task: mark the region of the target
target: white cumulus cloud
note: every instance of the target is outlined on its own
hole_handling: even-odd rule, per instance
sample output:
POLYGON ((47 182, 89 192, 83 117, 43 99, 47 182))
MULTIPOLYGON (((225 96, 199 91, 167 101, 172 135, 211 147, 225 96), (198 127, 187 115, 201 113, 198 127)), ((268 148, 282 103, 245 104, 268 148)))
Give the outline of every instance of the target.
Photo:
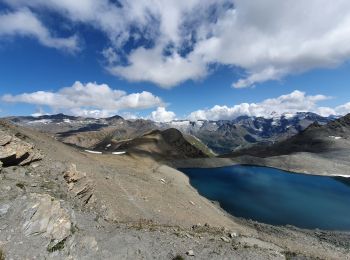
POLYGON ((151 112, 150 119, 157 122, 169 122, 177 118, 175 113, 171 111, 167 111, 165 107, 158 107, 156 111, 151 112))
POLYGON ((347 103, 339 106, 338 106, 334 109, 336 114, 343 115, 348 114, 346 113, 350 113, 350 102, 347 103))
POLYGON ((72 36, 68 38, 60 38, 54 37, 46 27, 42 23, 37 17, 37 16, 28 9, 20 9, 22 10, 10 13, 6 13, 0 14, 0 36, 13 36, 17 35, 34 37, 37 38, 40 43, 46 46, 59 49, 64 49, 70 51, 74 51, 78 49, 78 40, 76 36, 72 36))
POLYGON ((163 104, 163 101, 158 97, 149 92, 145 91, 138 93, 127 94, 125 91, 112 89, 106 84, 89 83, 85 84, 78 81, 71 86, 60 89, 56 92, 44 91, 39 91, 31 93, 26 93, 15 95, 7 94, 1 97, 2 102, 17 103, 26 103, 41 106, 47 106, 56 112, 67 112, 75 115, 95 117, 104 117, 112 115, 122 110, 135 110, 146 109, 159 106, 163 104))
POLYGON ((113 74, 122 77, 131 81, 148 81, 153 82, 164 88, 170 88, 180 83, 189 79, 197 79, 201 78, 207 74, 207 70, 206 65, 194 57, 193 59, 189 58, 184 58, 176 53, 172 53, 170 56, 162 57, 162 49, 147 50, 143 48, 139 48, 129 56, 129 66, 123 66, 119 65, 109 67, 108 70, 113 74))
POLYGON ((217 105, 209 109, 194 111, 187 117, 192 120, 228 120, 236 118, 243 115, 252 116, 264 117, 268 118, 277 114, 303 112, 314 112, 319 113, 325 116, 328 116, 336 113, 334 109, 322 107, 318 107, 316 103, 331 98, 323 95, 307 95, 303 92, 296 90, 292 92, 292 93, 275 98, 267 99, 259 103, 243 103, 230 107, 217 105))

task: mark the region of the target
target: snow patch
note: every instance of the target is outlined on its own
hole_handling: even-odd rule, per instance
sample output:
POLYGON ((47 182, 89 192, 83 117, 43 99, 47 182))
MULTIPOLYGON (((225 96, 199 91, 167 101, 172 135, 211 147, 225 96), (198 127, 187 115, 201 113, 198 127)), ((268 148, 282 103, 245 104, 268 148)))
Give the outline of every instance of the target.
POLYGON ((86 152, 94 154, 102 154, 102 152, 95 151, 89 150, 83 150, 86 152))
POLYGON ((342 138, 338 136, 337 136, 330 136, 328 137, 336 140, 338 140, 342 138))
POLYGON ((121 155, 127 153, 125 151, 122 151, 118 152, 112 152, 113 155, 121 155))
POLYGON ((52 122, 52 120, 50 119, 43 119, 39 120, 35 120, 27 123, 30 124, 41 124, 39 123, 44 124, 48 124, 52 122))

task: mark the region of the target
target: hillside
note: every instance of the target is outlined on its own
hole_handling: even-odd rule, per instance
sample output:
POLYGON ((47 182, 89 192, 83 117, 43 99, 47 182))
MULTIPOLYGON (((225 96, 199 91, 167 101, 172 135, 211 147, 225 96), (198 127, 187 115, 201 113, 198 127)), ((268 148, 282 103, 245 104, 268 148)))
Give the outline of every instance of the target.
POLYGON ((94 150, 99 150, 111 152, 116 151, 125 151, 130 154, 146 155, 158 159, 175 159, 198 158, 203 158, 208 157, 205 152, 195 146, 188 141, 186 139, 179 130, 172 128, 162 131, 158 130, 154 130, 139 137, 132 139, 118 142, 114 142, 107 144, 106 140, 94 147, 94 150))

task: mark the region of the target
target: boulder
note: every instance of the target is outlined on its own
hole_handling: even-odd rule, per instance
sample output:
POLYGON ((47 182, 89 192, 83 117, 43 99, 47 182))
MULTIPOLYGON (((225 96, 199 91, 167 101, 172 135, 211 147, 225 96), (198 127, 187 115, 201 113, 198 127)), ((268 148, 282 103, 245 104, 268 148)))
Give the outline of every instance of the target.
POLYGON ((67 210, 61 207, 61 203, 57 200, 47 194, 39 194, 33 193, 29 195, 29 202, 26 208, 23 212, 23 220, 24 218, 22 229, 26 237, 37 235, 41 235, 49 239, 48 251, 53 248, 57 245, 64 242, 71 234, 72 223, 70 215, 67 210))
POLYGON ((7 144, 12 140, 12 136, 11 136, 7 134, 3 131, 0 131, 0 146, 3 146, 7 144))
POLYGON ((67 184, 75 183, 79 180, 87 176, 85 175, 87 174, 77 171, 76 166, 75 164, 71 164, 70 168, 66 171, 64 175, 64 179, 66 180, 67 184))
POLYGON ((2 166, 24 165, 31 163, 31 162, 39 160, 43 158, 42 154, 34 148, 34 145, 24 141, 14 136, 9 135, 3 131, 0 131, 0 162, 4 165, 2 166))

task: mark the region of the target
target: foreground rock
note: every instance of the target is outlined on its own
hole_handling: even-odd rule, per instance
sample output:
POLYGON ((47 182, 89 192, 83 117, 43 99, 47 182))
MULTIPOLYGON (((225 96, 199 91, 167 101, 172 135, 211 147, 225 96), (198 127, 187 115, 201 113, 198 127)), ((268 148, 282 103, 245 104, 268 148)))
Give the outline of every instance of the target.
POLYGON ((24 235, 28 237, 33 236, 40 235, 48 239, 49 243, 47 246, 48 251, 53 251, 59 247, 63 247, 63 244, 67 238, 71 235, 72 225, 72 221, 70 216, 67 210, 61 207, 60 202, 52 197, 46 194, 29 194, 29 200, 23 212, 23 219, 24 219, 22 227, 24 235))
POLYGON ((2 164, 3 166, 20 165, 25 165, 38 160, 42 159, 42 155, 39 151, 35 149, 33 145, 5 132, 6 131, 0 131, 0 169, 2 164))

